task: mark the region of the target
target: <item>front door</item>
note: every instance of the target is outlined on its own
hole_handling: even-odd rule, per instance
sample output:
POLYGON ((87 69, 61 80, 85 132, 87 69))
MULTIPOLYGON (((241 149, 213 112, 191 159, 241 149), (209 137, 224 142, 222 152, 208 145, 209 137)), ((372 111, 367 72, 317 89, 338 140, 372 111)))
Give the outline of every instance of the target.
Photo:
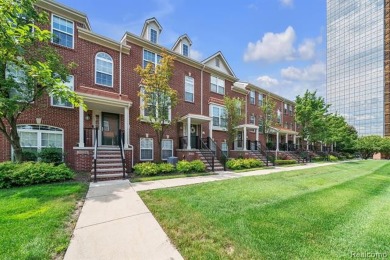
POLYGON ((198 149, 198 140, 197 129, 197 125, 191 125, 191 148, 194 149, 198 149))
POLYGON ((243 133, 242 131, 238 131, 237 134, 237 142, 236 149, 243 149, 243 133))
POLYGON ((104 111, 102 114, 102 145, 118 145, 118 140, 119 120, 119 114, 105 113, 104 111))

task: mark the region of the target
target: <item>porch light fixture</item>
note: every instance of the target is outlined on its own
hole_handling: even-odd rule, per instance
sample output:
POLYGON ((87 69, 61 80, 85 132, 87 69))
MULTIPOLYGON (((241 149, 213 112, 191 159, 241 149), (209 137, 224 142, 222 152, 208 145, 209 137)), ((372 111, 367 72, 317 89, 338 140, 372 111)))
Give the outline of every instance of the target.
POLYGON ((149 134, 147 133, 145 135, 147 139, 149 136, 149 134))
POLYGON ((85 119, 87 121, 89 121, 91 118, 89 114, 86 114, 85 119))
POLYGON ((42 118, 36 118, 36 122, 39 126, 41 124, 42 120, 42 118))
POLYGON ((166 139, 169 139, 169 135, 166 135, 166 139))

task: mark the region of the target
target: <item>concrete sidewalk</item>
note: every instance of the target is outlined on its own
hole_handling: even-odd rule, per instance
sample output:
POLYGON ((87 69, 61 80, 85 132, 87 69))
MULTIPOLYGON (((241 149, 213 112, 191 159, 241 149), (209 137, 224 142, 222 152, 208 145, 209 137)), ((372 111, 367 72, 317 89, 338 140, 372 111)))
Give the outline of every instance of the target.
POLYGON ((105 181, 91 184, 69 246, 65 255, 65 260, 104 259, 113 259, 117 260, 126 259, 184 259, 171 243, 159 224, 138 195, 137 191, 165 188, 237 178, 247 176, 263 175, 272 173, 325 166, 333 163, 324 163, 322 164, 313 164, 290 167, 277 167, 273 169, 266 169, 241 173, 221 172, 215 175, 182 178, 136 183, 131 183, 127 180, 105 181))
POLYGON ((95 183, 91 183, 89 190, 70 243, 65 255, 65 260, 102 259, 113 259, 117 260, 126 259, 183 259, 181 255, 170 242, 167 236, 146 206, 136 192, 132 188, 128 180, 121 180, 117 181, 110 181, 95 183))

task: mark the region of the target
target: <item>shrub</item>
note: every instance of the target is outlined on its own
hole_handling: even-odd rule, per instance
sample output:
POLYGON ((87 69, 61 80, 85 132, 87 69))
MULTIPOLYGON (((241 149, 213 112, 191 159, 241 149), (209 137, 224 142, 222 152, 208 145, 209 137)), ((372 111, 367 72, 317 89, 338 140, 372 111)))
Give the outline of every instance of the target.
POLYGON ((171 173, 175 171, 175 169, 174 165, 167 163, 160 163, 162 164, 158 164, 158 173, 164 174, 171 173))
POLYGON ((29 161, 37 161, 38 157, 36 152, 31 151, 27 150, 23 150, 25 151, 22 151, 22 161, 26 162, 29 161))
POLYGON ((337 157, 333 155, 329 155, 329 160, 332 161, 336 161, 339 159, 337 157))
POLYGON ((193 172, 204 172, 206 168, 205 164, 202 161, 198 160, 194 160, 190 162, 191 166, 193 172))
POLYGON ((70 169, 64 164, 56 165, 47 163, 39 162, 27 162, 19 164, 14 163, 10 162, 0 163, 0 188, 7 188, 15 186, 22 186, 36 184, 41 183, 45 183, 68 180, 74 178, 74 172, 70 169))
POLYGON ((177 171, 181 173, 188 173, 192 171, 192 168, 191 163, 185 160, 182 160, 178 162, 176 166, 177 171))
POLYGON ((145 162, 143 163, 139 163, 134 166, 134 172, 139 175, 144 175, 146 176, 151 175, 155 175, 159 173, 159 168, 157 164, 152 162, 145 162))
POLYGON ((239 159, 231 159, 227 162, 227 166, 229 169, 236 170, 245 169, 256 168, 264 166, 263 162, 255 159, 253 158, 243 159, 239 159))
POLYGON ((275 160, 275 165, 283 165, 294 164, 298 163, 294 160, 275 160))
POLYGON ((39 154, 39 156, 42 162, 58 164, 62 163, 63 159, 63 154, 62 149, 53 147, 43 148, 42 150, 39 154))

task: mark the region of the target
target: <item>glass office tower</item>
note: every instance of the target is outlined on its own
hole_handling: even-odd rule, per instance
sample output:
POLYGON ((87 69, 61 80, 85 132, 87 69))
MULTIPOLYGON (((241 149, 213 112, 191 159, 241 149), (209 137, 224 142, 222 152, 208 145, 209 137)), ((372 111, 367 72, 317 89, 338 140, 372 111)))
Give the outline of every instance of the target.
POLYGON ((390 112, 388 108, 389 94, 389 81, 384 68, 389 59, 384 51, 389 42, 384 40, 389 34, 387 33, 389 25, 384 21, 388 20, 389 0, 327 0, 327 69, 326 100, 331 106, 330 110, 344 116, 348 122, 355 127, 359 135, 389 135, 390 112))

